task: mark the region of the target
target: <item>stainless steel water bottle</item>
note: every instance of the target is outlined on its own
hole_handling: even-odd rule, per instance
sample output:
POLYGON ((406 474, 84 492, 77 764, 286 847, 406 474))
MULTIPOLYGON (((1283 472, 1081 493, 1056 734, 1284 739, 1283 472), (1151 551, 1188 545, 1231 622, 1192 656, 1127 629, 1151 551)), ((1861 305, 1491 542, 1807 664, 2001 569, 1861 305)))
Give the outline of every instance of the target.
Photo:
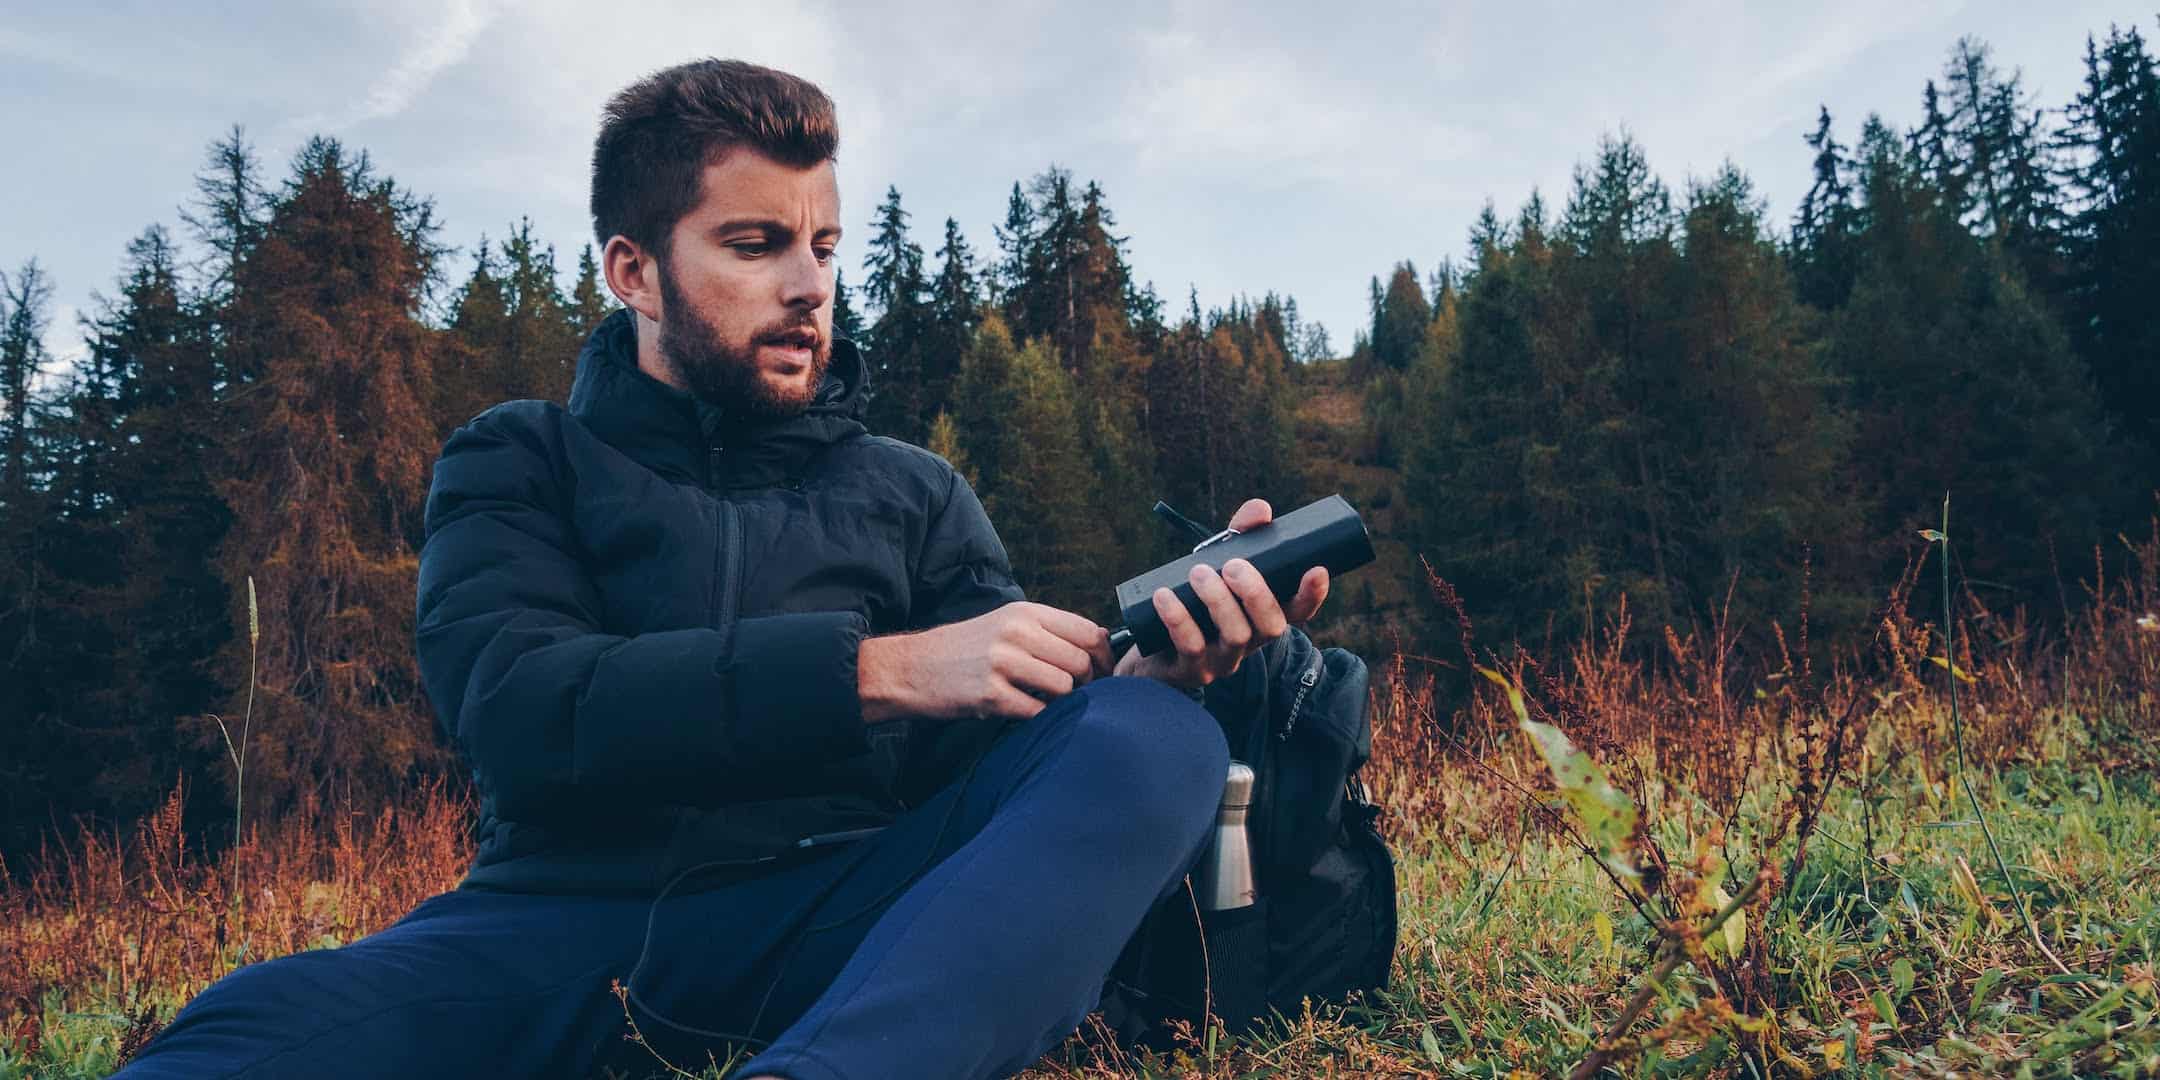
POLYGON ((1219 810, 1218 821, 1209 845, 1194 875, 1195 892, 1199 907, 1204 911, 1218 911, 1248 907, 1258 900, 1246 821, 1255 779, 1254 771, 1245 763, 1232 761, 1229 766, 1219 810))

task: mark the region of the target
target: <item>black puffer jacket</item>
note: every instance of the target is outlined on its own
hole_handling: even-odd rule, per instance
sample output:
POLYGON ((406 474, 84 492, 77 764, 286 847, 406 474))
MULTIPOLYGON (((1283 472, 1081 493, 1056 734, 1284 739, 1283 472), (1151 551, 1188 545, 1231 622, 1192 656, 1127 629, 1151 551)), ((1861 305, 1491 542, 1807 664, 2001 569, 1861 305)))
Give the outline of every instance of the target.
POLYGON ((721 859, 755 860, 788 850, 800 837, 886 823, 996 734, 990 725, 936 725, 940 745, 908 747, 910 723, 862 724, 855 661, 863 637, 963 620, 1019 598, 1003 547, 970 487, 936 454, 865 432, 866 372, 854 346, 836 342, 831 370, 810 410, 784 422, 742 423, 636 369, 634 324, 621 312, 598 328, 581 354, 569 410, 540 401, 509 402, 483 413, 450 437, 434 470, 418 584, 417 656, 437 715, 471 766, 483 797, 479 852, 466 886, 577 892, 652 891, 677 869, 721 859))

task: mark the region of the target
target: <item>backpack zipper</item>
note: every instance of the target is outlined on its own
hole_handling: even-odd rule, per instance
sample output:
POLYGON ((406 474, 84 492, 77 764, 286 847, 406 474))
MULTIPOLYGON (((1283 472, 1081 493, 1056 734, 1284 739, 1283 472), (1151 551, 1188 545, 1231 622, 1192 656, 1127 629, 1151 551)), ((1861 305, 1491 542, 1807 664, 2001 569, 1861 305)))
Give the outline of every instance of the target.
POLYGON ((1311 667, 1299 677, 1300 686, 1287 715, 1286 721, 1278 737, 1278 741, 1287 741, 1294 729, 1308 694, 1316 684, 1324 664, 1324 655, 1316 649, 1311 667))

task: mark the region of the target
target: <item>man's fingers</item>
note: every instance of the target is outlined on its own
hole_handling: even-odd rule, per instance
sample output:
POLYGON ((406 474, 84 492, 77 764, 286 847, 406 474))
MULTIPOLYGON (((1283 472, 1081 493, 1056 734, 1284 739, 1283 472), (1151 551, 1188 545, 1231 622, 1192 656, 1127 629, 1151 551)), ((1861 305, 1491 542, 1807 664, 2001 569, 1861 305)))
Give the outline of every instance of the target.
POLYGON ((1171 590, 1159 587, 1151 598, 1173 646, 1182 655, 1199 655, 1205 651, 1206 641, 1196 622, 1171 590))
POLYGON ((1107 646, 1107 632, 1092 620, 1078 614, 1045 605, 1034 605, 1038 625, 1067 642, 1081 649, 1091 649, 1099 640, 1107 646))
POLYGON ((1289 623, 1301 624, 1312 618, 1322 605, 1330 590, 1330 578, 1326 567, 1313 567, 1302 577, 1299 589, 1285 613, 1289 623))
POLYGON ((1046 701, 1014 686, 1006 685, 996 694, 988 714, 992 716, 1024 719, 1032 717, 1046 706, 1046 701))
POLYGON ((1190 572, 1189 579, 1197 596, 1204 602, 1217 631, 1216 641, 1227 650, 1241 652, 1252 639, 1253 629, 1238 596, 1231 591, 1222 578, 1212 567, 1200 563, 1190 572))
POLYGON ((1223 569, 1223 579, 1237 597, 1251 625, 1254 640, 1262 642, 1270 641, 1286 632, 1287 626, 1285 615, 1263 576, 1245 559, 1232 559, 1223 569))
POLYGON ((1109 635, 1106 630, 1101 632, 1097 642, 1087 650, 1094 667, 1094 675, 1098 677, 1112 675, 1116 669, 1117 659, 1112 652, 1109 642, 1109 635))
POLYGON ((1228 527, 1241 532, 1256 528, 1272 521, 1272 511, 1270 506, 1264 499, 1247 499, 1232 516, 1228 527))
POLYGON ((1053 699, 1069 693, 1075 688, 1076 680, 1074 675, 1045 660, 1029 657, 1013 663, 1005 674, 1008 682, 1022 692, 1033 692, 1039 696, 1053 699))
MULTIPOLYGON (((1077 683, 1084 683, 1094 676, 1098 658, 1088 650, 1039 627, 1032 642, 1035 655, 1069 674, 1077 683)), ((1103 652, 1107 652, 1107 635, 1103 635, 1105 643, 1103 652)))

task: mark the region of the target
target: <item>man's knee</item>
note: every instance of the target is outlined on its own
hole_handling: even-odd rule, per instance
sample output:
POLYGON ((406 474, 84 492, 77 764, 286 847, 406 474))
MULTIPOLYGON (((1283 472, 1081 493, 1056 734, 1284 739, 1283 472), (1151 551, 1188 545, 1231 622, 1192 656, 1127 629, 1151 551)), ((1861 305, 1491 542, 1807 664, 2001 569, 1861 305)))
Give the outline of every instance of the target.
POLYGON ((1186 819, 1204 823, 1218 804, 1229 758, 1223 732, 1210 713, 1182 693, 1152 678, 1115 677, 1094 681, 1077 691, 1088 699, 1074 735, 1080 750, 1094 760, 1121 802, 1134 803, 1164 824, 1186 819))

